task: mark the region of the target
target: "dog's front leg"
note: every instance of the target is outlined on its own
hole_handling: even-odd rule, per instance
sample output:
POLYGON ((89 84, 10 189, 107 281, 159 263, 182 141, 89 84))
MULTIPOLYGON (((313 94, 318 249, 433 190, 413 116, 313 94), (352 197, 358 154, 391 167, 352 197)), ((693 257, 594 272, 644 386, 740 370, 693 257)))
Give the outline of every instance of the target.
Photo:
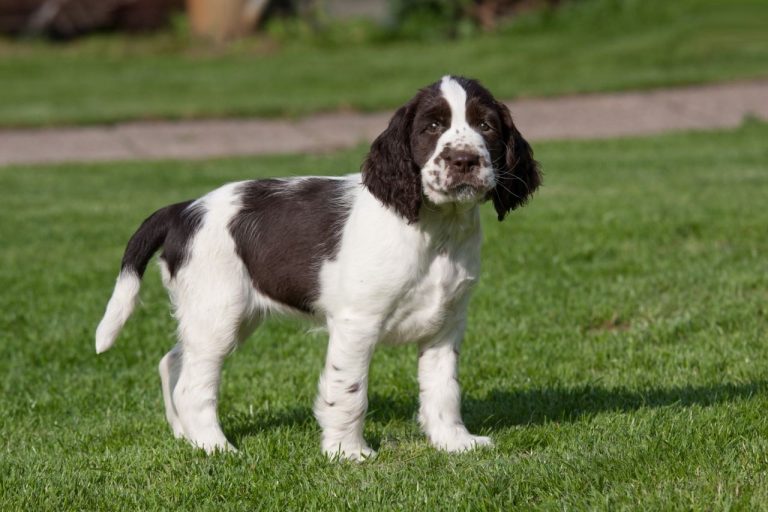
POLYGON ((367 397, 368 371, 371 358, 377 339, 376 335, 365 328, 358 328, 353 321, 343 321, 336 323, 328 321, 330 336, 326 362, 319 384, 319 393, 314 406, 315 415, 322 429, 322 449, 327 456, 355 460, 361 460, 376 454, 368 446, 363 437, 363 425, 368 403, 367 397))
POLYGON ((420 347, 418 367, 419 371, 420 400, 419 421, 430 441, 436 448, 451 452, 471 450, 478 446, 493 445, 489 437, 471 435, 464 425, 460 410, 460 388, 458 378, 458 363, 460 343, 463 337, 464 326, 461 322, 437 339, 424 343, 420 347))

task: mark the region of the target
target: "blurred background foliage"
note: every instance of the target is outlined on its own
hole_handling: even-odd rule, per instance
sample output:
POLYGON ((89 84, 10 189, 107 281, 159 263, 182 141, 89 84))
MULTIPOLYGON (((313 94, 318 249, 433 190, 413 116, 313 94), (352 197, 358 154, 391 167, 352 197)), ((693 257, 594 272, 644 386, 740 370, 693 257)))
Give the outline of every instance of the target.
POLYGON ((245 39, 282 44, 299 43, 315 45, 372 44, 403 41, 434 42, 467 39, 483 34, 546 26, 562 29, 589 26, 591 30, 602 31, 619 19, 631 18, 638 23, 655 20, 661 23, 673 16, 696 17, 696 10, 708 11, 719 3, 722 11, 744 11, 745 5, 751 4, 759 11, 765 0, 735 0, 731 2, 714 2, 705 0, 660 1, 656 0, 0 0, 0 39, 47 39, 55 41, 68 41, 88 35, 118 32, 132 34, 161 33, 186 44, 207 43, 222 43, 245 39))
POLYGON ((399 105, 417 89, 449 72, 479 78, 501 98, 644 89, 768 77, 768 1, 762 0, 310 0, 0 0, 0 114, 0 127, 106 123, 137 120, 265 116, 295 116, 339 110, 378 111, 399 105))
MULTIPOLYGON (((89 33, 106 31, 147 32, 173 27, 191 31, 194 35, 222 41, 258 32, 278 38, 311 38, 320 41, 339 41, 348 36, 353 40, 385 41, 395 39, 424 40, 452 39, 491 30, 524 12, 541 11, 546 12, 579 0, 47 0, 0 0, 0 33, 12 36, 44 36, 59 40, 72 39, 89 33), (190 23, 179 17, 189 18, 190 23)), ((626 7, 627 0, 611 0, 617 8, 626 7)))
POLYGON ((384 44, 394 42, 434 42, 470 39, 483 35, 546 29, 570 31, 574 29, 604 32, 614 26, 621 32, 629 20, 634 24, 664 23, 672 18, 689 19, 694 27, 697 18, 715 10, 725 16, 733 15, 733 25, 750 17, 743 15, 753 8, 755 19, 765 14, 765 0, 735 0, 728 2, 704 0, 332 0, 0 0, 0 41, 70 41, 88 36, 116 33, 133 35, 142 40, 153 34, 163 36, 165 41, 197 48, 213 43, 213 48, 237 47, 237 42, 245 40, 274 49, 276 45, 304 44, 314 46, 361 44, 384 44))

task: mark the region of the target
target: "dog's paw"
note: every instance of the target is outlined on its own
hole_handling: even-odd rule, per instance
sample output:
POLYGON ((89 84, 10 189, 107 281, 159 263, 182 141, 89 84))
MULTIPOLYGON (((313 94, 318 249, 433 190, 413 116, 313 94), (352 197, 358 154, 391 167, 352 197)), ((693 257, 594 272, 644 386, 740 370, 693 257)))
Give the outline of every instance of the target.
POLYGON ((447 443, 442 449, 449 452, 463 452, 473 450, 480 447, 493 447, 493 442, 490 437, 484 436, 477 436, 469 434, 456 439, 454 439, 447 443))
POLYGON ((186 439, 187 437, 179 420, 175 419, 174 421, 170 423, 171 429, 175 438, 178 439, 186 439))
POLYGON ((216 453, 237 453, 238 451, 232 444, 225 440, 200 440, 196 441, 190 441, 191 444, 196 447, 205 451, 208 455, 212 455, 216 453))
POLYGON ((440 450, 451 452, 463 452, 473 450, 480 447, 493 447, 493 442, 490 437, 482 436, 476 436, 471 434, 464 428, 457 427, 449 431, 440 432, 440 435, 432 437, 431 441, 434 447, 440 450))
POLYGON ((357 462, 362 462, 376 457, 377 453, 365 444, 348 444, 346 445, 340 444, 328 446, 323 448, 323 452, 329 459, 341 461, 346 460, 357 462))

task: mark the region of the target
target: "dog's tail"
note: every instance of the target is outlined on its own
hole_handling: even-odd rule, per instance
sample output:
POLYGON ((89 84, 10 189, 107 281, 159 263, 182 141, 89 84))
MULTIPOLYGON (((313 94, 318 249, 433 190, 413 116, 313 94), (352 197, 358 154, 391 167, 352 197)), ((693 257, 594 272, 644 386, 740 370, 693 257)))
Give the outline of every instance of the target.
POLYGON ((136 303, 141 283, 141 279, 152 256, 164 243, 170 228, 180 213, 190 202, 172 205, 158 210, 145 220, 128 242, 122 261, 121 268, 113 293, 109 301, 104 315, 96 330, 95 342, 96 352, 101 353, 111 348, 120 331, 133 311, 136 303))

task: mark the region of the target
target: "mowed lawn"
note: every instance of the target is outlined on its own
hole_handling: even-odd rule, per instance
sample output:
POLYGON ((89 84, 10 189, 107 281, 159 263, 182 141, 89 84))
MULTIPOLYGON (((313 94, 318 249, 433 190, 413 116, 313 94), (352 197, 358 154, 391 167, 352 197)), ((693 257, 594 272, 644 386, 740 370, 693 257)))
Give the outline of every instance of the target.
POLYGON ((340 109, 376 110, 394 108, 418 89, 451 72, 480 78, 501 98, 658 87, 768 76, 768 4, 763 0, 580 0, 552 13, 531 13, 495 32, 449 41, 380 41, 356 34, 355 26, 338 26, 331 36, 294 40, 288 36, 276 41, 255 38, 218 48, 171 32, 145 37, 97 36, 64 44, 0 40, 0 126, 31 126, 76 123, 101 123, 137 119, 296 115, 340 109))
POLYGON ((416 347, 380 348, 373 361, 366 435, 380 456, 362 465, 328 462, 321 454, 311 406, 325 351, 325 336, 293 321, 272 322, 260 330, 227 362, 221 400, 222 426, 241 452, 208 457, 173 437, 165 422, 156 364, 172 343, 174 327, 155 265, 145 276, 142 304, 111 351, 97 357, 93 350, 93 332, 111 292, 125 242, 145 216, 164 204, 199 195, 226 181, 255 177, 356 171, 364 149, 323 157, 297 156, 186 163, 158 162, 0 168, 0 510, 336 509, 511 510, 515 507, 557 509, 755 510, 768 508, 768 207, 768 125, 751 122, 736 131, 670 135, 643 139, 535 144, 546 173, 546 184, 527 207, 498 224, 490 207, 484 207, 484 273, 474 296, 462 355, 463 411, 470 430, 495 438, 496 448, 460 455, 446 455, 430 448, 416 425, 416 347))

